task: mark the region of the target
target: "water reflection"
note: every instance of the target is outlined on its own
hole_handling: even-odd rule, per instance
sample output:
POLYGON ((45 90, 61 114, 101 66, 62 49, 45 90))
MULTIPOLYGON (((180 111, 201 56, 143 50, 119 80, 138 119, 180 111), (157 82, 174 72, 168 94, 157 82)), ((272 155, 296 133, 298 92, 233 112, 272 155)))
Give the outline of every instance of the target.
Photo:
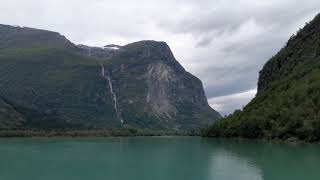
POLYGON ((239 140, 213 139, 204 139, 203 141, 209 146, 212 152, 211 161, 211 166, 210 179, 216 180, 233 179, 250 179, 277 180, 320 180, 320 172, 318 166, 320 162, 320 144, 296 144, 268 143, 256 141, 239 140), (222 172, 219 174, 214 171, 222 172))
POLYGON ((255 166, 255 165, 249 162, 245 159, 238 157, 231 153, 224 150, 219 150, 214 152, 210 158, 210 170, 209 179, 218 180, 263 180, 261 170, 256 167, 255 166))

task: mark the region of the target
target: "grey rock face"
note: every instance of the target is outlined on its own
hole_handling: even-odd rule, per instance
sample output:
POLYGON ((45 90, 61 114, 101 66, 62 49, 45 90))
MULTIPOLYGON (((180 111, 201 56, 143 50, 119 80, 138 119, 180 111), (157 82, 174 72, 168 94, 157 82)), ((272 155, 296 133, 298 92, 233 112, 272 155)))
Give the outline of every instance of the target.
POLYGON ((172 92, 171 85, 175 83, 177 83, 178 80, 172 68, 162 63, 159 63, 155 64, 150 64, 148 67, 146 75, 147 77, 147 95, 146 100, 147 104, 149 104, 153 112, 154 113, 158 116, 167 116, 168 118, 172 118, 171 114, 172 115, 176 114, 177 112, 172 100, 172 92))
POLYGON ((113 86, 118 98, 119 108, 124 119, 124 122, 132 126, 142 126, 146 128, 175 129, 189 129, 202 127, 221 117, 220 115, 209 107, 202 85, 201 81, 186 71, 175 59, 168 45, 164 42, 148 41, 141 41, 124 46, 121 52, 115 55, 108 60, 108 70, 113 80, 113 86), (140 125, 141 122, 149 122, 146 124, 140 125))

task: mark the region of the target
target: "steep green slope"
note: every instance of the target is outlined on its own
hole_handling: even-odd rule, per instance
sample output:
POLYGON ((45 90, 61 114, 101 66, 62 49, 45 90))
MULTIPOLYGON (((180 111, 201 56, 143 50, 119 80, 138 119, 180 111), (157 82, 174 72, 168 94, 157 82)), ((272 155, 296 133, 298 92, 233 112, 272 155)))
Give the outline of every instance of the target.
POLYGON ((241 137, 250 138, 286 139, 295 138, 307 141, 315 141, 320 140, 320 44, 320 16, 318 15, 314 20, 309 23, 301 30, 296 35, 291 37, 286 46, 275 56, 271 60, 267 62, 260 74, 258 85, 258 92, 256 97, 241 111, 237 111, 233 114, 214 124, 205 132, 205 136, 241 137))
POLYGON ((9 104, 5 100, 1 99, 0 100, 0 125, 1 127, 7 129, 11 129, 20 126, 23 124, 25 120, 22 114, 19 113, 14 107, 9 104))
POLYGON ((24 124, 19 124, 24 128, 28 127, 37 128, 61 128, 72 127, 77 128, 81 127, 86 128, 91 128, 103 126, 115 127, 120 125, 115 119, 115 113, 113 112, 112 105, 106 82, 100 75, 99 65, 95 62, 79 56, 72 52, 61 49, 13 49, 1 51, 0 62, 0 96, 7 100, 19 112, 24 115, 26 120, 24 124))
POLYGON ((98 62, 91 58, 87 58, 79 55, 77 47, 69 41, 63 36, 58 33, 54 32, 29 28, 14 27, 5 25, 0 25, 0 96, 3 101, 1 104, 3 110, 0 114, 0 129, 38 129, 57 128, 61 129, 68 128, 77 128, 120 127, 120 123, 115 118, 115 114, 112 108, 112 101, 105 81, 101 76, 98 62))

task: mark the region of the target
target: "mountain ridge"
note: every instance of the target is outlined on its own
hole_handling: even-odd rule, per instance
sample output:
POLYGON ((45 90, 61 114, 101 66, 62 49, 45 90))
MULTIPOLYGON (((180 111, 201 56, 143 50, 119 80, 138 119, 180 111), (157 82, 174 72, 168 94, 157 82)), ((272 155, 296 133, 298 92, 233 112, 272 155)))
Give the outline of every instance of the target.
POLYGON ((66 128, 85 129, 106 129, 131 127, 135 128, 150 129, 188 130, 201 128, 220 117, 219 113, 211 109, 207 102, 201 81, 186 71, 174 57, 169 47, 165 42, 149 41, 141 41, 122 46, 113 45, 100 48, 74 44, 58 33, 44 30, 0 25, 0 75, 0 129, 62 129, 66 128), (12 118, 7 114, 13 114, 12 118))

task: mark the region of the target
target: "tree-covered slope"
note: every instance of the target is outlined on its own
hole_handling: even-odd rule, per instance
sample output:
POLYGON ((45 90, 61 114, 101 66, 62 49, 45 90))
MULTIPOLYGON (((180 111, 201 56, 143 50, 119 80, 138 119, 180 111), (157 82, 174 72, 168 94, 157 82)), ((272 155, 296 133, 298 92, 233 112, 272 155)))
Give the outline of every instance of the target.
POLYGON ((3 128, 7 129, 11 129, 16 127, 21 126, 22 122, 23 124, 25 120, 22 114, 17 111, 14 107, 4 100, 2 99, 0 99, 0 126, 3 128))
POLYGON ((288 139, 293 138, 308 141, 315 141, 320 140, 320 44, 320 16, 318 15, 314 20, 309 23, 294 36, 291 37, 287 44, 279 53, 266 63, 260 73, 258 85, 258 92, 255 98, 241 111, 240 110, 212 125, 205 133, 206 136, 212 136, 257 138, 280 139, 288 139))
POLYGON ((89 60, 63 49, 20 49, 16 51, 7 50, 2 52, 0 58, 0 82, 0 97, 10 104, 18 112, 23 115, 25 122, 18 127, 29 128, 27 127, 40 128, 91 127, 108 126, 113 127, 120 124, 115 120, 115 114, 112 108, 112 101, 106 87, 105 81, 100 75, 100 69, 96 62, 89 60))

